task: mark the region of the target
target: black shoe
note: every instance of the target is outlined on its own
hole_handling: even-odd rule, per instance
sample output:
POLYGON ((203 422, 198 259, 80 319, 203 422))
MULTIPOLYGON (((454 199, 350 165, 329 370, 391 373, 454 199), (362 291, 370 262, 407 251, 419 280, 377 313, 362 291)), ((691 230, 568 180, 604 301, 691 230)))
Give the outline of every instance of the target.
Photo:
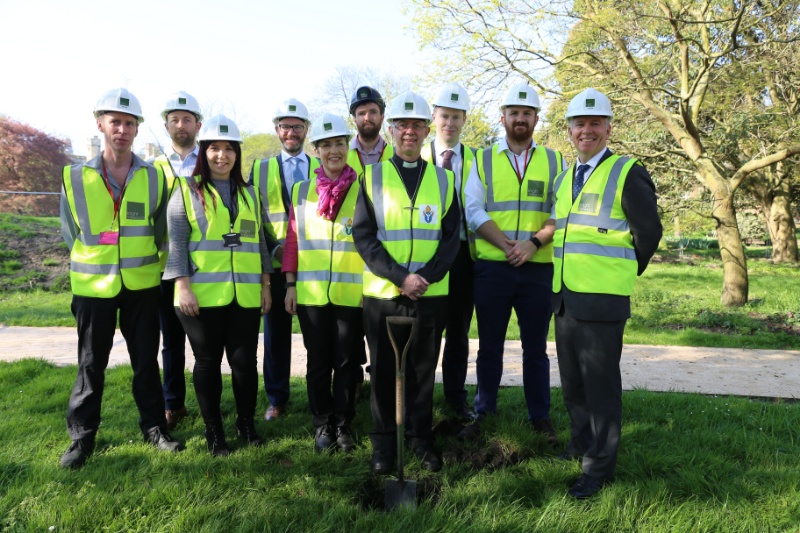
POLYGON ((95 445, 94 437, 85 437, 73 441, 66 452, 62 456, 60 460, 60 465, 62 468, 77 469, 81 468, 89 457, 93 452, 95 445))
POLYGON ((457 436, 460 440, 469 441, 474 441, 480 436, 482 423, 487 415, 479 413, 475 413, 471 423, 467 425, 459 432, 457 436))
POLYGON ((236 424, 237 431, 240 439, 244 440, 249 446, 255 447, 259 447, 264 443, 257 432, 253 417, 241 417, 237 419, 236 424))
POLYGON ((414 450, 415 455, 419 458, 423 469, 433 472, 438 472, 442 467, 441 461, 438 457, 433 449, 431 445, 419 445, 414 450))
POLYGON ((465 423, 473 421, 477 415, 470 408, 466 401, 459 403, 452 403, 448 402, 448 407, 451 414, 454 419, 465 423))
POLYGON ((394 470, 395 456, 393 451, 375 449, 373 452, 371 460, 371 469, 374 474, 383 475, 389 474, 394 470))
POLYGON ((207 443, 207 448, 212 455, 216 457, 227 457, 230 453, 227 443, 225 439, 224 431, 221 426, 206 426, 204 433, 207 443))
POLYGON ((336 442, 336 439, 333 431, 330 425, 325 424, 316 428, 315 439, 315 452, 320 453, 329 450, 333 447, 336 442))
POLYGON ((544 419, 536 420, 530 422, 535 432, 546 436, 549 445, 555 447, 559 445, 558 437, 550 419, 545 417, 544 419))
POLYGON ((182 451, 185 446, 175 439, 166 431, 162 431, 160 427, 156 426, 149 429, 144 437, 145 442, 148 442, 156 448, 162 451, 177 452, 182 451))
POLYGON ((608 483, 608 480, 604 478, 597 478, 583 473, 574 484, 569 488, 568 493, 571 496, 577 499, 585 499, 589 498, 598 492, 602 487, 608 483))
POLYGON ((352 434, 348 426, 336 426, 336 443, 341 450, 345 452, 350 452, 354 450, 356 446, 356 444, 352 436, 352 434))

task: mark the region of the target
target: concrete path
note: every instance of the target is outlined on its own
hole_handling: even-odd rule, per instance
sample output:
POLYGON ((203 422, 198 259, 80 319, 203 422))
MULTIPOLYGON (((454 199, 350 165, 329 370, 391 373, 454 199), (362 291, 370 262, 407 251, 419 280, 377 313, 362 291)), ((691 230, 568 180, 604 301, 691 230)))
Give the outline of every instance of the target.
MULTIPOLYGON (((733 349, 629 345, 624 348, 621 364, 623 386, 624 390, 641 389, 653 391, 673 391, 759 397, 800 398, 800 351, 733 349)), ((77 335, 74 328, 46 328, 0 327, 0 361, 12 361, 24 358, 42 358, 59 365, 77 364, 77 335)), ((502 384, 506 386, 522 386, 522 353, 519 341, 506 341, 502 384)), ((292 376, 305 376, 306 356, 301 335, 293 335, 292 376)), ((112 351, 110 366, 129 363, 124 340, 118 330, 112 351)), ((555 344, 549 343, 551 386, 560 386, 555 344)), ((479 341, 470 340, 471 353, 467 380, 468 384, 476 384, 475 363, 479 341)), ((194 363, 187 341, 187 369, 191 370, 194 363)), ((259 370, 263 357, 263 338, 259 343, 259 370)), ((230 373, 227 362, 223 360, 223 372, 230 373)), ((441 365, 437 371, 437 381, 441 382, 441 365)))

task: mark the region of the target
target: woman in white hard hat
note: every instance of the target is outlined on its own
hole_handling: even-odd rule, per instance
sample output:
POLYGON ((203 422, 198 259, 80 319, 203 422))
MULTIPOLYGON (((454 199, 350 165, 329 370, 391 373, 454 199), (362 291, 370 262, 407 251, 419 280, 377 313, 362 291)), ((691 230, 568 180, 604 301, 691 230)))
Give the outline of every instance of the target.
POLYGON ((254 447, 263 444, 255 428, 254 417, 258 387, 257 359, 256 354, 261 314, 267 313, 271 304, 269 286, 272 267, 262 228, 262 212, 258 196, 245 181, 241 171, 241 138, 237 126, 227 117, 218 115, 205 122, 199 136, 200 144, 198 160, 192 178, 179 178, 180 190, 171 196, 168 208, 169 256, 163 279, 176 279, 175 301, 176 311, 190 341, 195 357, 193 383, 204 422, 208 450, 215 456, 227 456, 229 451, 224 432, 220 406, 222 383, 220 364, 225 351, 232 373, 232 381, 237 413, 236 428, 243 442, 254 447))
POLYGON ((287 282, 286 311, 298 315, 307 353, 307 390, 315 428, 315 450, 320 452, 337 447, 345 451, 352 451, 356 446, 349 427, 355 413, 354 404, 356 384, 354 376, 358 370, 364 347, 361 305, 363 262, 353 243, 352 225, 358 188, 353 185, 357 178, 356 171, 346 164, 351 134, 345 121, 337 115, 325 114, 312 126, 310 139, 322 164, 313 178, 295 184, 292 193, 292 204, 282 266, 287 282))

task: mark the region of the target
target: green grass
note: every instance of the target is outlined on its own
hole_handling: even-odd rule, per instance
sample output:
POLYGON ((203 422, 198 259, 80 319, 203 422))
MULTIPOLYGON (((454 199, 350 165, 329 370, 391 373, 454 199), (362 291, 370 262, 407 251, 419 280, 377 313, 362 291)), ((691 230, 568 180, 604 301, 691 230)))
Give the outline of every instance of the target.
POLYGON ((72 294, 68 292, 55 292, 38 290, 31 292, 20 291, 14 292, 0 292, 0 323, 6 326, 21 326, 40 327, 63 326, 75 327, 75 320, 70 310, 71 306, 72 294))
MULTIPOLYGON (((316 455, 312 449, 312 427, 303 380, 293 378, 290 416, 277 423, 256 422, 268 444, 260 449, 242 449, 233 435, 234 406, 229 376, 224 377, 223 409, 230 442, 236 449, 228 459, 213 459, 206 450, 190 377, 188 405, 193 414, 174 434, 187 443, 187 450, 177 455, 160 453, 141 443, 130 387, 132 372, 128 366, 108 370, 98 449, 83 469, 72 473, 58 468, 58 459, 70 442, 64 427, 64 416, 76 367, 56 367, 42 361, 28 360, 15 363, 0 363, 0 400, 5 410, 0 425, 0 529, 10 531, 276 531, 542 531, 553 532, 698 531, 797 531, 800 523, 800 404, 721 397, 637 391, 624 393, 623 432, 616 481, 591 500, 579 503, 566 496, 566 486, 581 473, 578 463, 557 461, 543 439, 532 434, 524 420, 523 395, 519 387, 501 390, 498 416, 488 420, 483 440, 470 445, 475 453, 492 449, 518 453, 524 460, 493 470, 475 469, 452 453, 462 444, 452 439, 438 438, 437 447, 447 453, 444 468, 438 475, 422 471, 416 458, 408 460, 407 477, 418 481, 419 508, 390 513, 382 511, 383 478, 371 474, 368 463, 371 451, 367 435, 371 425, 367 401, 359 403, 355 426, 361 444, 354 454, 316 455)), ((553 419, 562 441, 567 438, 567 418, 558 389, 552 389, 553 419)), ((435 417, 440 420, 441 388, 437 388, 435 417)), ((267 404, 261 390, 259 415, 267 404)))

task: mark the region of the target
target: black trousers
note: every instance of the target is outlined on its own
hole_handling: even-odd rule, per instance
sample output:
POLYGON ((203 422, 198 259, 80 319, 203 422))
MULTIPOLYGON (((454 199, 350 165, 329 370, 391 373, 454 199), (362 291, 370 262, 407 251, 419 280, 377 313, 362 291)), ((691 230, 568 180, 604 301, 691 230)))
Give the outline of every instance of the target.
POLYGON ((307 353, 307 393, 315 427, 329 424, 337 426, 349 425, 355 416, 354 402, 356 385, 354 375, 360 367, 360 361, 363 351, 363 336, 362 311, 360 307, 351 307, 328 304, 320 307, 302 305, 298 306, 298 316, 307 353))
POLYGON ((235 302, 223 307, 214 308, 202 307, 198 316, 190 317, 177 310, 178 315, 189 339, 195 358, 193 373, 193 382, 201 414, 206 425, 220 425, 222 421, 220 406, 222 387, 221 366, 223 351, 226 355, 232 374, 232 385, 238 418, 253 418, 255 411, 258 387, 257 358, 258 333, 260 322, 260 310, 256 308, 242 308, 235 302))
POLYGON ((174 301, 175 280, 161 280, 161 295, 159 312, 160 328, 162 336, 162 352, 163 392, 166 410, 175 410, 185 406, 186 388, 184 372, 185 366, 185 349, 186 335, 180 321, 177 316, 174 301))
POLYGON ((555 318, 557 356, 565 405, 570 417, 570 440, 567 445, 567 453, 583 454, 583 472, 594 477, 612 478, 615 470, 620 439, 622 408, 622 393, 620 363, 623 336, 626 320, 605 322, 578 320, 563 308, 555 318))
POLYGON ((127 346, 133 371, 132 393, 140 415, 139 422, 142 433, 156 426, 166 429, 166 424, 158 363, 159 328, 158 315, 160 287, 133 291, 124 288, 113 298, 96 298, 73 295, 71 309, 77 323, 78 343, 78 374, 69 402, 66 420, 71 440, 94 436, 100 426, 102 397, 104 388, 104 373, 107 366, 119 315, 119 326, 127 346))
POLYGON ((442 356, 442 373, 444 393, 447 402, 459 406, 464 404, 467 400, 467 392, 465 388, 465 383, 467 374, 469 351, 469 332, 474 310, 474 291, 473 278, 474 262, 470 255, 468 241, 463 241, 449 274, 448 310, 445 334, 445 344, 442 356))
POLYGON ((263 377, 266 392, 271 405, 283 405, 288 403, 290 392, 291 354, 292 328, 292 315, 286 312, 284 302, 286 294, 285 281, 285 275, 274 271, 271 275, 271 284, 270 288, 273 305, 270 310, 264 318, 264 348, 263 377))
POLYGON ((371 408, 374 428, 370 436, 374 449, 394 450, 396 442, 395 354, 389 339, 386 323, 386 316, 408 316, 417 318, 417 327, 408 352, 405 373, 405 434, 412 447, 432 444, 432 402, 435 373, 447 311, 447 297, 435 297, 423 298, 415 302, 402 296, 392 300, 387 300, 365 297, 363 307, 364 325, 371 357, 371 408))

